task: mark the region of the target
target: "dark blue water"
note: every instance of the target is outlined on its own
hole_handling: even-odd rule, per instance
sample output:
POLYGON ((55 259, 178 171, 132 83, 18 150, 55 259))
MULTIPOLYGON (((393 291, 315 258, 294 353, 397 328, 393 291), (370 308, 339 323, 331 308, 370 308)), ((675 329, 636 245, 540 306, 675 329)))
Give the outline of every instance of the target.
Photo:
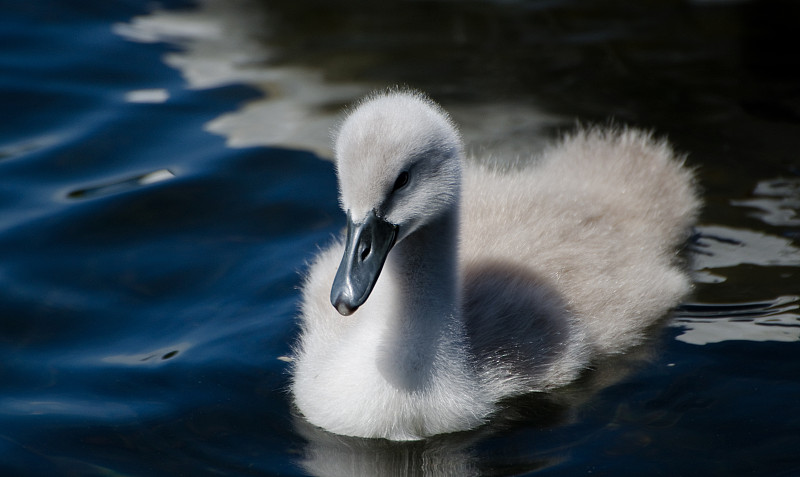
POLYGON ((800 292, 800 80, 793 73, 800 64, 793 22, 799 10, 790 2, 655 2, 647 9, 611 2, 368 3, 223 1, 198 2, 0 2, 0 322, 0 475, 800 475, 800 316, 797 311, 800 292), (578 119, 640 124, 667 134, 698 168, 707 203, 694 247, 697 292, 645 349, 599 366, 595 374, 561 394, 526 400, 486 429, 400 445, 334 437, 309 427, 292 414, 285 357, 296 333, 297 290, 306 261, 343 226, 326 138, 339 108, 370 89, 399 82, 426 89, 453 111, 474 151, 534 149, 578 119))

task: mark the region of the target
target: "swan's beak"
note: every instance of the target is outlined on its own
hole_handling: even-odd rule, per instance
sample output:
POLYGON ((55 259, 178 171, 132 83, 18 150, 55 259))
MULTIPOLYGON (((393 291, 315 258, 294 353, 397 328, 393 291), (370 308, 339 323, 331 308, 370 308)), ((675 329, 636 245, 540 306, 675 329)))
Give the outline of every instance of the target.
POLYGON ((355 223, 348 211, 347 218, 347 228, 345 250, 333 283, 330 298, 332 304, 340 314, 346 316, 355 312, 368 298, 379 276, 389 252, 393 246, 397 236, 398 226, 388 222, 371 211, 362 223, 355 223))

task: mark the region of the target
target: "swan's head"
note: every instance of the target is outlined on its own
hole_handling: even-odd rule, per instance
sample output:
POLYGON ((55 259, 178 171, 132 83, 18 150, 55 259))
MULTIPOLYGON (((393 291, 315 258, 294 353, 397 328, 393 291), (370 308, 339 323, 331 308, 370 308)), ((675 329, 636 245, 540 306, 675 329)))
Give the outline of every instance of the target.
POLYGON ((331 302, 342 315, 350 315, 367 300, 391 248, 422 226, 454 207, 459 195, 463 149, 459 134, 446 112, 422 94, 408 91, 392 91, 371 96, 359 104, 346 118, 339 131, 335 147, 341 206, 347 214, 347 229, 346 248, 331 291, 331 302))

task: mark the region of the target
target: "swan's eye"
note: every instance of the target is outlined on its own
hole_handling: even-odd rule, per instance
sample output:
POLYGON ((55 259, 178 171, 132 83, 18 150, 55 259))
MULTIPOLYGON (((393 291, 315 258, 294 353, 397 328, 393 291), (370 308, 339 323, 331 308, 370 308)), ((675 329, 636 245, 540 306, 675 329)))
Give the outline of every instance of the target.
POLYGON ((407 171, 402 171, 399 175, 396 180, 393 187, 393 192, 398 190, 402 188, 407 184, 409 179, 409 175, 407 171))

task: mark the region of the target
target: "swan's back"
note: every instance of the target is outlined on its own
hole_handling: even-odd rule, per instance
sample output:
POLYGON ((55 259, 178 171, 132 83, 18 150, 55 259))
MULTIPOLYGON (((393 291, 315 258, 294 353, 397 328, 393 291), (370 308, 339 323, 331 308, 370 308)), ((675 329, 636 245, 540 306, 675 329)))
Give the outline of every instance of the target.
MULTIPOLYGON (((685 168, 666 143, 654 140, 649 134, 637 130, 606 131, 593 129, 580 131, 548 149, 534 165, 519 172, 503 173, 479 167, 469 167, 465 174, 462 228, 462 255, 466 277, 480 276, 480 269, 496 270, 511 264, 522 264, 540 287, 559 301, 577 322, 576 332, 585 333, 585 342, 601 355, 619 352, 639 343, 645 337, 643 332, 684 296, 690 288, 690 280, 680 265, 675 251, 687 237, 698 207, 692 172, 685 168)), ((473 299, 472 307, 466 307, 465 312, 473 327, 482 327, 481 322, 490 318, 494 312, 473 299)), ((490 347, 485 334, 476 333, 477 348, 490 347)), ((469 300, 477 281, 468 279, 464 297, 469 300)), ((580 348, 574 348, 573 355, 580 358, 580 348)), ((496 294, 503 290, 503 285, 496 285, 496 294)))

